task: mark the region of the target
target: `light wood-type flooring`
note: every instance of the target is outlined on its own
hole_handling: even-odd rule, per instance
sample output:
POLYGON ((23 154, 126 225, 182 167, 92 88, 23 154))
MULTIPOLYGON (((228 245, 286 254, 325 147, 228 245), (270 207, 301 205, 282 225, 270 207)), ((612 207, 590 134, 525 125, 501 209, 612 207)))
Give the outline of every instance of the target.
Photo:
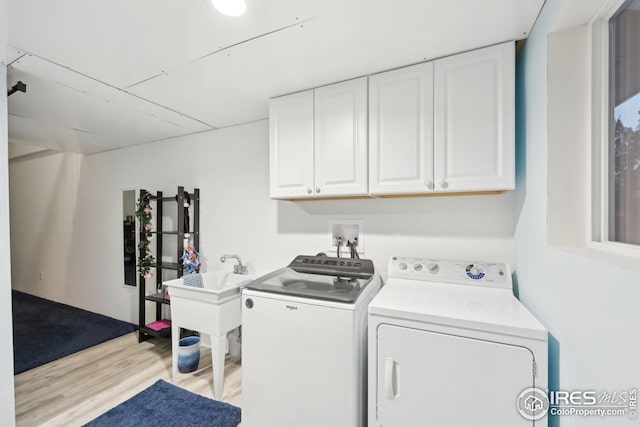
MULTIPOLYGON (((137 331, 66 357, 15 376, 16 426, 81 426, 148 387, 159 379, 171 382, 171 339, 155 338, 139 344, 137 340, 137 331)), ((187 374, 178 374, 177 386, 212 399, 213 387, 210 349, 201 348, 201 358, 198 371, 187 374)), ((225 382, 223 400, 237 406, 241 405, 240 383, 241 379, 240 364, 227 359, 225 369, 225 382)))

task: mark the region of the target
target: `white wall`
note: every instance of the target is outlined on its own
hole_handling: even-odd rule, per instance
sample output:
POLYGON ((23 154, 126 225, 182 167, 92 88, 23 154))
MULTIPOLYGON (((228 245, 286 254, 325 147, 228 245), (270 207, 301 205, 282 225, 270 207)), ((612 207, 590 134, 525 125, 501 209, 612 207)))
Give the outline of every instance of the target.
MULTIPOLYGON (((90 254, 72 253, 71 245, 78 231, 75 220, 80 174, 83 157, 77 154, 54 154, 46 157, 24 161, 10 161, 9 166, 10 175, 11 243, 13 288, 29 292, 37 288, 40 292, 32 292, 47 298, 65 302, 76 292, 65 283, 70 279, 79 275, 90 254)), ((118 212, 120 222, 122 214, 118 212)))
MULTIPOLYGON (((205 269, 219 266, 218 258, 224 253, 237 253, 260 272, 285 266, 296 254, 312 254, 329 249, 329 218, 363 218, 366 257, 374 259, 378 268, 384 272, 391 255, 420 255, 438 257, 464 257, 512 262, 513 255, 513 193, 498 195, 292 202, 270 200, 268 192, 268 121, 261 122, 84 157, 72 154, 60 154, 10 164, 14 288, 130 321, 137 321, 137 290, 122 285, 122 245, 121 228, 122 190, 134 188, 157 189, 174 194, 177 185, 201 188, 201 247, 205 269)), ((173 246, 175 237, 168 236, 165 241, 173 246)))
POLYGON ((10 270, 11 266, 10 259, 11 255, 10 246, 9 208, 8 158, 7 99, 4 95, 7 89, 6 82, 6 68, 5 64, 0 64, 0 344, 0 395, 0 426, 15 426, 14 386, 13 367, 13 342, 11 298, 11 275, 10 270))
MULTIPOLYGON (((640 270, 626 269, 551 247, 547 243, 547 188, 555 183, 548 180, 548 154, 563 151, 548 146, 547 129, 547 42, 550 29, 558 30, 556 19, 564 19, 571 14, 572 7, 580 13, 581 2, 568 2, 557 0, 548 0, 524 48, 518 75, 519 94, 518 167, 516 202, 515 261, 520 298, 549 329, 551 335, 550 348, 550 387, 566 390, 583 389, 617 392, 640 386, 640 332, 640 270)), ((597 417, 562 417, 551 421, 551 425, 575 426, 638 425, 626 417, 601 419, 597 417)))

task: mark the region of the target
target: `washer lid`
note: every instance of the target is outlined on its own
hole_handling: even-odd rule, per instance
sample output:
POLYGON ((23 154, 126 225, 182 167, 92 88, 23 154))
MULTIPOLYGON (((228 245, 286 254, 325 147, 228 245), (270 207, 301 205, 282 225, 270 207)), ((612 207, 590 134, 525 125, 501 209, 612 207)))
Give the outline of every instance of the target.
POLYGON ((391 278, 369 305, 370 314, 483 331, 548 341, 548 331, 513 295, 510 289, 490 288, 478 288, 447 283, 425 282, 408 279, 391 278))
POLYGON ((364 259, 347 259, 327 257, 299 256, 287 267, 277 270, 269 274, 256 279, 246 286, 246 289, 299 297, 354 304, 362 292, 372 280, 374 275, 373 261, 364 259))

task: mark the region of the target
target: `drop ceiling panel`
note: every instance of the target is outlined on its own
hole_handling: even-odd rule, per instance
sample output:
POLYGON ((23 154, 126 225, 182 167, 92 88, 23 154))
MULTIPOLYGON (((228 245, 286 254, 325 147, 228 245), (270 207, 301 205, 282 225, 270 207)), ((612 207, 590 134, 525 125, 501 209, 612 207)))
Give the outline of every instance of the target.
POLYGON ((8 19, 9 21, 8 13, 9 7, 8 9, 8 4, 9 0, 0 0, 0 41, 4 41, 8 40, 8 19))
POLYGON ((308 87, 314 80, 312 71, 306 74, 298 73, 313 56, 312 51, 308 46, 313 45, 315 36, 314 23, 311 22, 274 33, 205 58, 167 74, 131 88, 131 92, 161 104, 170 103, 178 110, 198 119, 219 127, 232 125, 268 117, 268 99, 272 94, 290 90, 294 87, 308 87))
POLYGON ((281 0, 247 0, 247 15, 237 18, 224 17, 212 8, 209 0, 139 0, 132 2, 121 0, 100 3, 77 0, 10 0, 7 23, 0 18, 0 61, 18 60, 9 68, 10 85, 20 79, 27 83, 27 94, 15 94, 9 99, 10 137, 34 142, 38 140, 70 146, 70 151, 90 152, 157 140, 257 120, 268 116, 268 98, 502 42, 527 37, 544 0, 281 0))
POLYGON ((58 151, 73 152, 88 154, 107 150, 118 147, 118 141, 111 138, 74 129, 58 126, 54 124, 42 122, 31 118, 22 117, 10 114, 8 118, 9 134, 9 141, 15 143, 25 143, 58 151))
POLYGON ((209 129, 209 125, 197 121, 179 112, 173 111, 168 105, 159 105, 78 73, 37 57, 26 55, 11 65, 10 77, 14 75, 15 71, 38 77, 49 82, 66 88, 73 91, 83 93, 89 98, 99 99, 106 103, 123 109, 127 109, 138 114, 151 117, 155 120, 173 125, 182 130, 178 133, 197 132, 209 129))
MULTIPOLYGON (((78 133, 92 135, 103 142, 111 141, 112 148, 188 134, 210 129, 207 125, 149 102, 32 56, 25 56, 13 64, 10 68, 9 76, 11 84, 19 80, 27 82, 27 92, 13 95, 8 101, 10 113, 16 116, 32 118, 43 126, 52 126, 58 129, 68 129, 78 133)), ((17 138, 14 128, 9 125, 9 138, 17 138)), ((91 148, 80 152, 95 152, 91 148)), ((36 131, 34 137, 39 137, 36 131)), ((24 133, 20 137, 26 137, 24 133)))
POLYGON ((318 41, 315 47, 317 56, 325 59, 334 66, 353 68, 363 74, 368 74, 512 40, 526 38, 544 1, 540 0, 521 1, 505 0, 478 1, 474 0, 441 1, 437 0, 368 1, 363 0, 359 2, 344 2, 344 13, 336 14, 325 20, 319 20, 318 41))
POLYGON ((399 2, 357 0, 343 3, 325 11, 322 15, 302 24, 267 35, 211 55, 130 88, 129 91, 163 105, 168 104, 190 116, 217 127, 222 127, 264 118, 268 116, 268 98, 373 73, 499 42, 521 38, 528 32, 542 0, 522 3, 509 0, 493 0, 496 9, 487 10, 486 5, 478 2, 445 2, 406 0, 399 2))
POLYGON ((11 1, 9 12, 12 16, 25 18, 10 21, 10 43, 32 53, 121 88, 126 87, 225 47, 309 18, 314 14, 314 0, 247 0, 248 8, 246 15, 240 18, 227 17, 217 12, 211 5, 210 0, 152 0, 93 2, 74 0, 62 0, 51 2, 36 0, 11 1), (37 34, 47 34, 52 36, 33 37, 37 34))
POLYGON ((4 43, 0 42, 0 63, 7 65, 24 55, 24 52, 15 48, 4 43))
POLYGON ((12 142, 8 144, 8 155, 9 159, 13 159, 13 158, 25 156, 46 150, 44 148, 20 142, 12 142))

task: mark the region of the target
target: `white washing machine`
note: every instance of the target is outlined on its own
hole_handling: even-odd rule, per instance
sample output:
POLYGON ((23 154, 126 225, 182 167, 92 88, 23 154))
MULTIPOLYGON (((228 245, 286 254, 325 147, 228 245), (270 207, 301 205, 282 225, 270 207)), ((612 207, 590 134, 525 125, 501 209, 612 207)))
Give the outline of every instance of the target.
POLYGON ((547 357, 548 331, 513 295, 511 274, 507 264, 395 257, 390 260, 387 283, 369 305, 369 367, 368 426, 399 427, 431 426, 446 427, 481 426, 508 427, 548 425, 546 416, 538 421, 528 420, 519 413, 517 403, 522 391, 532 387, 547 390, 547 357))
POLYGON ((309 256, 297 256, 289 266, 255 280, 242 293, 242 326, 242 427, 362 427, 366 426, 367 364, 367 306, 380 288, 381 282, 370 260, 309 256))

